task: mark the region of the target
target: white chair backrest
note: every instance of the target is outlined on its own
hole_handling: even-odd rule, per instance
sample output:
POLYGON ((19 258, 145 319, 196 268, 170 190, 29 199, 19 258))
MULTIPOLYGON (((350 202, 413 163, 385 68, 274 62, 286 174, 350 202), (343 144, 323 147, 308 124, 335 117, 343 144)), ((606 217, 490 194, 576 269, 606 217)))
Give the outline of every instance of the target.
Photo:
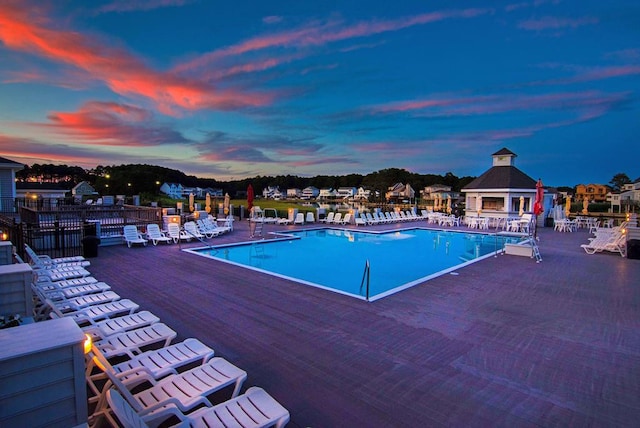
POLYGON ((148 224, 146 228, 147 232, 150 236, 159 236, 161 235, 159 226, 157 224, 153 223, 149 224, 148 224))
POLYGON ((147 428, 148 426, 139 415, 115 388, 107 390, 107 400, 111 409, 124 428, 147 428))
POLYGON ((179 237, 180 227, 177 223, 169 223, 167 227, 168 229, 168 234, 172 237, 179 237))
POLYGON ((137 237, 138 233, 137 227, 134 225, 127 225, 125 226, 124 227, 123 232, 125 236, 133 236, 137 237))

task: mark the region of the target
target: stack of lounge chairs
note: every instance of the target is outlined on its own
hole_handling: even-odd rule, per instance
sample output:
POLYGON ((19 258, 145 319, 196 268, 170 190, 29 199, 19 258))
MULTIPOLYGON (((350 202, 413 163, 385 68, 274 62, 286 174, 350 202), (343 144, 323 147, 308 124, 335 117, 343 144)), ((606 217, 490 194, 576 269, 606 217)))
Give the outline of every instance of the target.
POLYGON ((626 257, 626 240, 627 242, 626 229, 629 222, 624 222, 619 226, 615 227, 595 228, 591 230, 595 237, 589 239, 589 243, 580 245, 587 254, 593 254, 605 251, 610 252, 619 253, 622 257, 626 257))
POLYGON ((214 218, 210 217, 187 222, 181 227, 179 224, 173 223, 168 224, 166 231, 161 230, 157 224, 153 223, 146 225, 146 233, 141 233, 135 225, 126 225, 123 229, 123 240, 129 248, 135 245, 147 246, 150 241, 155 246, 161 243, 172 244, 180 241, 203 240, 212 238, 228 232, 232 230, 232 226, 228 225, 223 226, 219 226, 214 218))
POLYGON ((86 268, 91 264, 82 258, 54 259, 39 255, 26 246, 35 273, 32 287, 35 306, 34 319, 40 321, 52 318, 68 317, 74 320, 92 341, 86 360, 86 376, 90 414, 88 426, 123 426, 127 427, 188 426, 283 427, 289 420, 289 412, 262 388, 251 387, 241 394, 247 373, 221 357, 214 356, 214 350, 194 337, 175 343, 177 333, 149 311, 139 311, 139 305, 129 299, 123 299, 107 284, 92 277, 86 268))

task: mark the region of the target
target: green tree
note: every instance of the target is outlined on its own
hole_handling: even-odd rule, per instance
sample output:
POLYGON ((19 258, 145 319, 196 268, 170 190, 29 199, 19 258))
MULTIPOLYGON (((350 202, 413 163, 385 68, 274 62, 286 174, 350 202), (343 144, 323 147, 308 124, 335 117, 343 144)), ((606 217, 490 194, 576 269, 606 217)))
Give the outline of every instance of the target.
POLYGON ((625 184, 627 184, 632 183, 630 179, 626 174, 622 173, 617 173, 619 174, 614 175, 609 184, 611 185, 614 191, 620 191, 625 184))

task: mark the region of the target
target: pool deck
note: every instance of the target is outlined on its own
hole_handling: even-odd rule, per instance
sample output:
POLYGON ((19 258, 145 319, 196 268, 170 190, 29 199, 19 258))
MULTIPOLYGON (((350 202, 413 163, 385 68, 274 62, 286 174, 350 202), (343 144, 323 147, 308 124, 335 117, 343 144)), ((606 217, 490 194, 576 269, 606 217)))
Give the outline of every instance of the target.
MULTIPOLYGON (((197 337, 222 356, 249 373, 245 386, 262 386, 291 412, 290 427, 534 427, 546 426, 637 427, 640 420, 640 260, 627 259, 611 253, 588 255, 579 247, 590 236, 584 229, 572 234, 539 227, 541 264, 527 257, 498 255, 371 303, 183 252, 181 248, 203 246, 199 243, 128 248, 123 246, 100 247, 88 270, 98 279, 109 283, 115 292, 140 304, 178 332, 179 338, 197 337)), ((212 245, 250 240, 247 222, 236 222, 233 233, 209 240, 212 245)), ((358 230, 428 227, 425 221, 362 228, 358 230)), ((290 226, 266 225, 266 232, 302 228, 290 226)))

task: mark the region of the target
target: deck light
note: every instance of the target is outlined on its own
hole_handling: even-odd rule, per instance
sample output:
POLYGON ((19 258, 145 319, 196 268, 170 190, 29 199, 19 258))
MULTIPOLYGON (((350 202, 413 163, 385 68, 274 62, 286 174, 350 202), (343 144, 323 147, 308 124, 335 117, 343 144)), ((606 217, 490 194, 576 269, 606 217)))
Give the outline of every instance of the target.
POLYGON ((92 339, 90 335, 89 334, 85 334, 84 347, 84 354, 87 354, 91 351, 92 347, 92 339))

